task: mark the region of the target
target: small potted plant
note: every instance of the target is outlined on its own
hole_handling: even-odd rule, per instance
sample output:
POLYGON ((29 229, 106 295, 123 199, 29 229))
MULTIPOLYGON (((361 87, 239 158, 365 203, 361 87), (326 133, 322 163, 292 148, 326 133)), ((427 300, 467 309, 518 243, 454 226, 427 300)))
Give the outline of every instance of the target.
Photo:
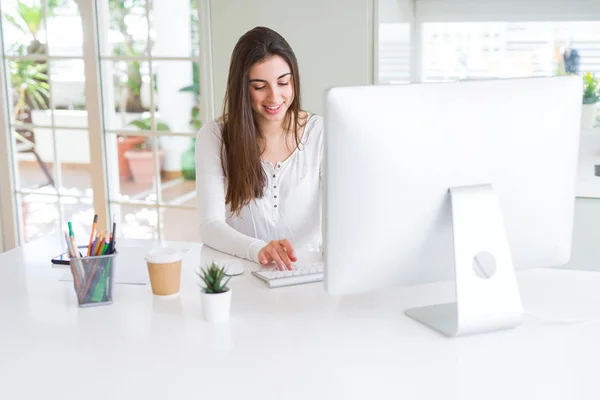
POLYGON ((201 297, 203 318, 209 322, 226 322, 229 318, 231 303, 231 290, 227 285, 230 279, 225 273, 225 267, 212 262, 211 265, 204 268, 198 273, 204 284, 201 291, 201 297))
POLYGON ((599 81, 592 73, 588 72, 583 75, 583 100, 581 124, 581 129, 592 129, 596 122, 597 112, 597 103, 600 99, 600 86, 599 81))
POLYGON ((142 136, 125 136, 119 135, 117 143, 118 145, 118 163, 119 167, 120 179, 127 180, 132 180, 132 175, 128 160, 125 156, 125 153, 142 145, 146 142, 146 138, 142 136))
MULTIPOLYGON (((134 181, 138 183, 148 184, 152 184, 154 180, 154 161, 150 138, 148 137, 137 143, 130 149, 124 152, 124 157, 127 159, 134 181)), ((151 122, 150 118, 145 118, 132 121, 129 125, 135 126, 141 130, 151 130, 151 122)), ((161 131, 169 131, 170 129, 168 125, 160 121, 156 121, 156 130, 161 131)), ((159 165, 159 169, 162 169, 162 165, 164 156, 162 148, 157 153, 159 165)))

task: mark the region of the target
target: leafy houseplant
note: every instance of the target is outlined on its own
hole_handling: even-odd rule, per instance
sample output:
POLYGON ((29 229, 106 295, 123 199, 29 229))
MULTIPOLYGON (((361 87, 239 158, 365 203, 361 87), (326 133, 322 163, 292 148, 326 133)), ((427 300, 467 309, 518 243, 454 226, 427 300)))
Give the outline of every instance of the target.
MULTIPOLYGON (((138 183, 149 184, 153 183, 154 177, 154 162, 152 149, 150 145, 149 138, 137 142, 128 150, 124 152, 124 156, 127 160, 134 181, 138 183)), ((141 130, 151 130, 151 118, 144 118, 132 121, 128 124, 135 126, 141 130)), ((160 131, 170 131, 169 126, 163 122, 156 120, 156 129, 160 131)), ((162 168, 163 152, 160 148, 158 151, 159 163, 159 169, 162 168)))
POLYGON ((230 279, 225 273, 225 268, 212 261, 211 265, 204 267, 198 274, 204 283, 201 292, 203 318, 209 322, 224 322, 229 319, 231 300, 231 294, 232 290, 227 285, 230 279))
POLYGON ((583 75, 583 87, 582 110, 581 129, 591 129, 594 125, 596 121, 597 111, 597 104, 600 99, 600 80, 591 73, 589 71, 583 75))
POLYGON ((21 60, 17 61, 10 61, 10 81, 15 95, 14 108, 13 112, 17 121, 28 123, 32 123, 31 116, 29 112, 32 109, 43 109, 47 108, 47 104, 46 100, 49 96, 50 92, 50 87, 48 83, 47 64, 39 64, 33 61, 27 60, 21 60))
POLYGON ((586 72, 583 77, 584 86, 583 97, 583 104, 592 104, 597 103, 600 98, 600 86, 599 81, 592 73, 586 72))
POLYGON ((8 23, 21 32, 29 42, 27 46, 27 55, 40 54, 47 54, 47 47, 46 43, 41 42, 39 37, 43 27, 44 12, 46 17, 55 16, 55 9, 62 7, 68 4, 68 0, 50 0, 46 2, 46 9, 45 11, 42 2, 29 2, 18 0, 13 8, 2 14, 8 23))
MULTIPOLYGON (((152 128, 151 124, 151 120, 150 116, 145 118, 139 119, 131 121, 129 124, 135 126, 141 130, 151 130, 152 128)), ((170 127, 165 123, 160 121, 161 120, 157 120, 155 121, 156 125, 156 130, 161 131, 170 131, 170 127)))
POLYGON ((195 159, 195 148, 196 138, 192 138, 190 143, 190 147, 182 153, 181 157, 182 171, 183 178, 186 180, 195 180, 196 176, 195 159))

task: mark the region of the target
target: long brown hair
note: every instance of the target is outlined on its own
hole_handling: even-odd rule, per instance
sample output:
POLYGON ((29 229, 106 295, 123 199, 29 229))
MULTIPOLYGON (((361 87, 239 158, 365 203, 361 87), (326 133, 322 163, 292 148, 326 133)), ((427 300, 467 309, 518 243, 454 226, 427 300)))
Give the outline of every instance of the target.
POLYGON ((286 132, 294 132, 296 144, 300 144, 300 112, 301 108, 300 89, 300 79, 296 56, 287 41, 275 31, 265 27, 256 27, 243 35, 238 41, 232 53, 224 103, 223 114, 221 161, 224 174, 227 180, 226 201, 233 213, 238 215, 242 208, 257 198, 261 198, 267 181, 261 162, 261 133, 251 107, 249 88, 249 70, 257 63, 271 56, 281 56, 291 69, 294 95, 293 100, 286 113, 283 123, 286 132))

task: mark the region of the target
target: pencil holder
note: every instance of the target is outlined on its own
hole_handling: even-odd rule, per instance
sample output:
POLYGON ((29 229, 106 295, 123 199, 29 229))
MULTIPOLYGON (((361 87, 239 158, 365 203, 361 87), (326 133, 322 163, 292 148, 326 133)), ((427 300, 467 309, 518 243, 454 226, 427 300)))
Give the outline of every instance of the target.
POLYGON ((116 253, 108 254, 109 255, 71 258, 70 265, 74 280, 74 286, 77 297, 79 307, 87 307, 112 304, 113 274, 116 264, 116 253))

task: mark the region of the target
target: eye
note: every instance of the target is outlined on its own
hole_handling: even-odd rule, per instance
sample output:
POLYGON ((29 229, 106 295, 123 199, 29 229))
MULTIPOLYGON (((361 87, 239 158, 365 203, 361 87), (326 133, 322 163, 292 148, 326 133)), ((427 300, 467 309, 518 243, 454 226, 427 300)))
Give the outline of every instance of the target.
POLYGON ((261 90, 265 88, 265 86, 258 87, 254 86, 256 87, 252 87, 256 90, 261 90))
POLYGON ((280 82, 279 85, 283 86, 287 86, 289 84, 289 80, 288 82, 280 82))

